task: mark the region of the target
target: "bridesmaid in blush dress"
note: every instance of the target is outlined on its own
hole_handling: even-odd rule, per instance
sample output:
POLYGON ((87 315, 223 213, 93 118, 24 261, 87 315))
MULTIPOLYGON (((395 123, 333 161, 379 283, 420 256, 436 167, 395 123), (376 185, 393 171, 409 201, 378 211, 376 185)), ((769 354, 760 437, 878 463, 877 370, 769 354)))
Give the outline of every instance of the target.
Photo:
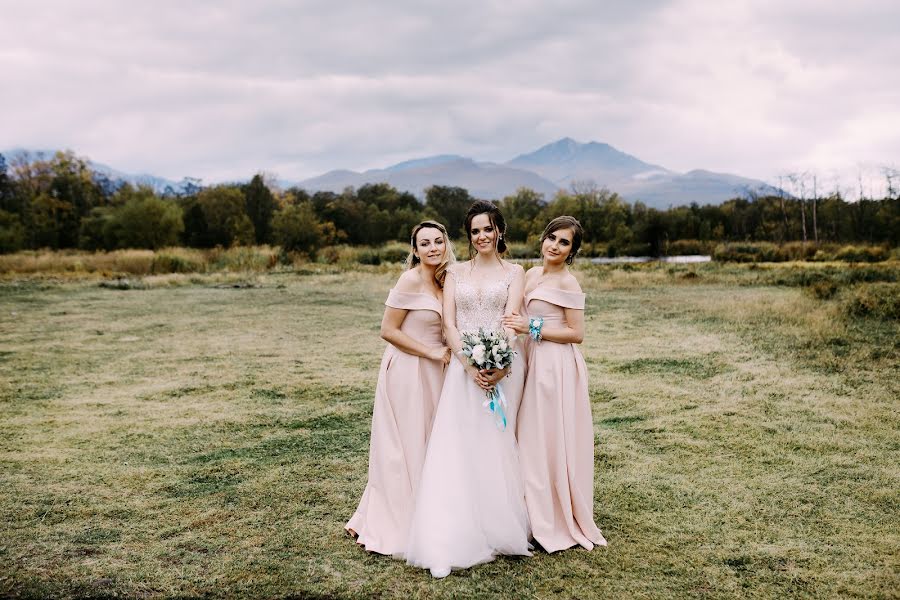
POLYGON ((527 343, 528 372, 518 417, 517 433, 525 487, 525 499, 534 540, 549 553, 579 545, 587 549, 607 543, 593 519, 594 435, 585 362, 577 346, 583 340, 585 295, 567 266, 573 262, 584 234, 581 226, 574 217, 562 216, 550 222, 541 236, 542 267, 531 268, 526 275, 524 308, 527 315, 511 315, 504 318, 504 325, 529 336, 527 343))
POLYGON ((435 222, 425 220, 413 229, 411 241, 412 249, 407 262, 410 268, 403 273, 388 296, 380 334, 389 344, 384 353, 377 382, 373 411, 367 486, 357 509, 345 527, 366 550, 388 555, 403 554, 433 418, 442 389, 445 368, 450 359, 450 350, 442 340, 442 290, 447 268, 454 259, 445 227, 435 222))

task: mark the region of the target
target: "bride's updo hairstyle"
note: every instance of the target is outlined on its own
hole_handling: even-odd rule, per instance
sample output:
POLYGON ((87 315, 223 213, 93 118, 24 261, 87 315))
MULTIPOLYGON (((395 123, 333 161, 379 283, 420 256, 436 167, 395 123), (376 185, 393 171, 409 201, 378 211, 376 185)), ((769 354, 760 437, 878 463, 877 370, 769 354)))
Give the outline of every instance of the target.
POLYGON ((456 261, 452 244, 446 229, 443 225, 435 221, 429 220, 425 220, 416 225, 412 230, 410 242, 411 246, 411 250, 405 262, 406 269, 413 268, 420 264, 421 260, 415 253, 417 246, 417 235, 422 229, 431 228, 439 230, 444 238, 445 251, 443 259, 435 270, 434 277, 438 287, 442 289, 446 276, 448 266, 456 261))
POLYGON ((496 245, 497 252, 502 255, 507 250, 507 246, 504 237, 506 230, 506 225, 504 217, 498 207, 489 201, 477 200, 469 208, 465 218, 465 228, 466 236, 469 242, 469 254, 471 259, 474 255, 471 234, 471 224, 473 219, 480 214, 487 214, 491 224, 499 234, 496 245))
POLYGON ((544 241, 551 233, 561 229, 571 229, 573 234, 571 250, 566 259, 566 264, 572 265, 582 243, 584 233, 581 225, 578 220, 571 216, 560 216, 550 221, 541 235, 540 242, 542 245, 544 241))

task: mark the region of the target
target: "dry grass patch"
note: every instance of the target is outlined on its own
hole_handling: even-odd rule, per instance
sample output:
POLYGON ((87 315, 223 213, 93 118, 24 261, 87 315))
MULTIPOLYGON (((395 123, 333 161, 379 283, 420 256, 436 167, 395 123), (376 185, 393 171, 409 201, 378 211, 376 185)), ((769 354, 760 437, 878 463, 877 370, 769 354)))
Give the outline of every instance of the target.
POLYGON ((95 281, 20 280, 0 284, 0 406, 0 596, 210 596, 596 598, 623 597, 887 597, 899 586, 897 399, 900 395, 895 322, 846 316, 837 298, 823 301, 788 285, 759 285, 758 270, 704 267, 686 279, 680 269, 613 270, 579 269, 588 300, 586 344, 597 445, 595 515, 610 542, 610 548, 495 561, 439 581, 389 558, 364 553, 341 530, 364 488, 372 398, 383 343, 377 335, 385 298, 398 273, 397 267, 373 266, 348 273, 326 266, 304 273, 147 276, 145 289, 101 289, 95 281))

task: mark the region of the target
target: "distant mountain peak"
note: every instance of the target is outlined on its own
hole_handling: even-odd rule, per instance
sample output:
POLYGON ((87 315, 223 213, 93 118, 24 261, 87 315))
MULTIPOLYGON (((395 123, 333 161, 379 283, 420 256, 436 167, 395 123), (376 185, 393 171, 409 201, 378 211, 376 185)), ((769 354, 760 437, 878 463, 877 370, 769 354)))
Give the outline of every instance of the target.
POLYGON ((530 153, 519 155, 508 163, 515 165, 515 164, 524 165, 563 161, 575 156, 584 145, 569 137, 565 137, 561 139, 545 145, 530 153))
POLYGON ((417 159, 413 159, 401 162, 383 169, 389 171, 399 171, 433 166, 451 162, 456 162, 460 161, 471 160, 459 155, 445 154, 441 154, 417 159))
POLYGON ((670 173, 666 168, 646 163, 605 143, 593 141, 581 144, 568 136, 557 141, 546 145, 533 152, 521 155, 508 162, 507 165, 531 170, 565 188, 573 182, 590 180, 600 185, 610 186, 617 182, 650 172, 670 173))

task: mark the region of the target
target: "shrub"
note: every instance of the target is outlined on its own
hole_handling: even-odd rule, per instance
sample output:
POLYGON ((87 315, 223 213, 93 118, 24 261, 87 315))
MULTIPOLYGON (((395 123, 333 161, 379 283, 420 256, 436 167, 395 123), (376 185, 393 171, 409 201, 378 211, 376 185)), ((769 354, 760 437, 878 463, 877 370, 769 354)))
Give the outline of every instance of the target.
POLYGON ((822 281, 818 281, 804 288, 812 297, 822 300, 826 300, 832 298, 837 293, 839 286, 834 281, 828 280, 824 280, 822 281))
POLYGON ((684 255, 711 255, 716 246, 714 242, 695 240, 677 240, 668 244, 667 249, 667 254, 671 256, 684 255))
POLYGON ((210 265, 213 270, 242 271, 264 271, 277 264, 279 253, 267 246, 237 246, 226 250, 216 249, 210 253, 210 265))
MULTIPOLYGON (((127 248, 142 248, 155 249, 176 244, 184 228, 181 209, 173 202, 155 197, 152 191, 142 188, 122 206, 114 210, 112 217, 119 227, 118 245, 127 248)), ((108 228, 102 227, 103 232, 108 228)))
POLYGON ((531 259, 539 257, 540 255, 539 249, 533 244, 520 242, 516 242, 508 244, 508 257, 515 259, 531 259))
POLYGON ((802 260, 807 254, 811 257, 815 252, 811 245, 805 247, 799 244, 787 244, 779 246, 775 244, 762 242, 754 243, 744 242, 742 243, 730 243, 717 245, 713 251, 712 255, 715 260, 725 262, 784 262, 794 260, 802 260))
POLYGON ((405 261, 410 251, 410 246, 397 242, 389 243, 381 248, 379 251, 382 261, 390 263, 401 263, 405 261))
POLYGON ((595 242, 591 243, 583 243, 579 253, 579 257, 600 257, 607 256, 607 244, 600 242, 595 242))
POLYGON ((849 296, 845 302, 843 308, 846 314, 856 317, 864 317, 895 321, 900 320, 900 284, 894 283, 874 283, 860 285, 849 296))
POLYGON ((364 249, 359 251, 356 257, 356 263, 367 265, 381 265, 381 255, 377 250, 371 249, 364 249))
POLYGON ((151 268, 151 272, 155 274, 172 273, 192 273, 203 272, 205 268, 204 262, 201 257, 189 256, 181 252, 171 250, 169 251, 157 253, 154 257, 151 268))
POLYGON ((327 264, 351 264, 357 262, 358 250, 350 246, 344 244, 340 245, 327 246, 323 248, 317 253, 318 261, 327 264))
POLYGON ((245 198, 243 192, 235 186, 227 185, 220 185, 204 189, 197 195, 197 202, 200 207, 206 226, 206 237, 203 241, 207 246, 220 245, 227 247, 234 244, 243 245, 253 244, 255 240, 255 230, 252 222, 245 212, 245 198))
POLYGON ((133 274, 138 275, 145 275, 149 273, 153 262, 154 253, 149 250, 119 250, 113 252, 86 254, 85 259, 91 266, 91 270, 133 274))
POLYGON ((306 202, 295 205, 289 206, 275 213, 272 225, 274 239, 286 253, 295 252, 302 252, 315 259, 317 252, 325 239, 323 228, 311 203, 306 202))
POLYGON ((636 243, 628 244, 617 247, 611 243, 608 247, 607 252, 613 251, 616 253, 609 256, 652 256, 652 250, 650 244, 636 243))
POLYGON ((887 260, 890 256, 890 251, 886 248, 879 246, 844 246, 834 256, 835 260, 850 262, 879 262, 887 260))
POLYGON ((25 245, 26 231, 18 215, 0 209, 0 253, 9 253, 21 250, 25 245))

